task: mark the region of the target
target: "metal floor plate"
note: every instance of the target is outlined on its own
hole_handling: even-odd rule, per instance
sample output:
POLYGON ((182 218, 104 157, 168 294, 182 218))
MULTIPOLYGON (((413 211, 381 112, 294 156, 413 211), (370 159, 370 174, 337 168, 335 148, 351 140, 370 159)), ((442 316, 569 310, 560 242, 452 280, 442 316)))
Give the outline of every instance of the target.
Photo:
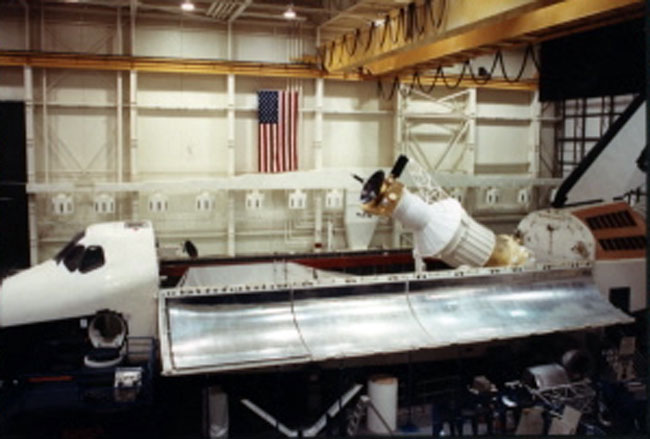
POLYGON ((160 305, 162 350, 164 374, 179 374, 235 370, 391 353, 500 340, 554 332, 585 329, 630 322, 631 318, 608 303, 599 293, 588 270, 565 269, 475 276, 452 276, 443 278, 332 286, 313 288, 295 286, 291 289, 251 293, 228 293, 199 296, 162 297, 160 305))

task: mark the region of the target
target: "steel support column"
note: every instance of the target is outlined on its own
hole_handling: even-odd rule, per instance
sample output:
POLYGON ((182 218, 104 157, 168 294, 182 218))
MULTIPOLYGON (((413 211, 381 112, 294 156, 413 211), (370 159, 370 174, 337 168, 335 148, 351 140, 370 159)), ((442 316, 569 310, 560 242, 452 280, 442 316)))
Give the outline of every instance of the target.
POLYGON ((227 256, 235 256, 236 252, 235 229, 235 191, 228 191, 227 194, 227 256))
POLYGON ((236 159, 235 140, 236 140, 235 113, 235 75, 229 74, 227 77, 227 142, 227 176, 235 176, 236 159))
MULTIPOLYGON (((28 184, 36 183, 35 170, 35 158, 34 119, 33 80, 33 72, 31 66, 25 66, 23 72, 23 79, 25 110, 25 127, 27 174, 27 180, 28 184)), ((32 193, 28 193, 28 214, 29 230, 30 262, 32 266, 38 263, 38 242, 37 223, 36 200, 36 195, 32 193)))
POLYGON ((318 170, 322 169, 323 163, 323 153, 322 149, 323 143, 323 111, 324 89, 324 78, 317 78, 315 85, 315 102, 314 125, 314 139, 313 143, 314 153, 314 169, 318 170))
POLYGON ((129 76, 130 82, 130 96, 129 100, 130 108, 130 136, 129 140, 130 154, 130 181, 136 181, 138 173, 137 170, 137 146, 138 142, 137 129, 137 121, 138 117, 137 106, 137 71, 131 71, 129 76))

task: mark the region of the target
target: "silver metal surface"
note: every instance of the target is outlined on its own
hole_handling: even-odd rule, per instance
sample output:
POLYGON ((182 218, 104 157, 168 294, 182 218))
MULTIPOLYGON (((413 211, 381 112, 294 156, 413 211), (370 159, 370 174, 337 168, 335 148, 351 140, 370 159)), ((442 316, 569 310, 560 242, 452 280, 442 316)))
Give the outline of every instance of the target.
MULTIPOLYGON (((294 303, 294 313, 304 340, 312 354, 312 360, 317 361, 354 356, 361 356, 418 349, 428 347, 431 342, 412 314, 405 292, 405 283, 397 283, 400 293, 384 293, 379 295, 367 294, 353 295, 349 297, 336 297, 301 300, 297 294, 294 303)), ((378 289, 386 286, 381 284, 378 289)))
POLYGON ((479 275, 467 275, 451 270, 446 277, 416 279, 389 278, 347 281, 334 285, 290 286, 283 290, 278 289, 251 293, 238 291, 192 297, 169 291, 161 295, 161 350, 165 374, 175 374, 246 369, 340 358, 362 357, 375 355, 515 338, 561 331, 576 330, 630 322, 631 318, 609 304, 599 293, 587 268, 512 272, 479 271, 479 275))
POLYGON ((306 361, 309 357, 293 321, 290 301, 276 303, 252 304, 202 304, 174 303, 168 310, 171 344, 172 365, 178 369, 190 369, 200 367, 218 367, 222 369, 237 369, 243 366, 254 367, 257 362, 269 364, 279 360, 290 363, 297 362, 302 358, 306 361))

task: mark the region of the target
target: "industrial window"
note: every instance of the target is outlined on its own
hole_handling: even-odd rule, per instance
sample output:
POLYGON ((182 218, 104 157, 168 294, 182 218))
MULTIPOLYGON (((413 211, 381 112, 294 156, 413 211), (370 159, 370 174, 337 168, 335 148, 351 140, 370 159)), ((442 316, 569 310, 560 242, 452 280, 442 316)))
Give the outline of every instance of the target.
POLYGON ((84 253, 84 246, 80 245, 75 245, 64 255, 63 262, 66 268, 71 272, 75 271, 78 268, 84 253))
POLYGON ((58 264, 66 258, 66 257, 73 249, 81 239, 85 236, 85 232, 83 231, 75 235, 70 242, 69 242, 55 255, 54 259, 58 264))
POLYGON ((86 273, 96 269, 104 265, 105 260, 104 257, 104 253, 102 247, 98 246, 89 246, 85 251, 78 270, 82 273, 86 273))
POLYGON ((555 150, 554 154, 553 175, 559 178, 564 178, 568 176, 609 128, 616 119, 627 107, 633 99, 633 95, 619 95, 565 100, 556 103, 555 150))

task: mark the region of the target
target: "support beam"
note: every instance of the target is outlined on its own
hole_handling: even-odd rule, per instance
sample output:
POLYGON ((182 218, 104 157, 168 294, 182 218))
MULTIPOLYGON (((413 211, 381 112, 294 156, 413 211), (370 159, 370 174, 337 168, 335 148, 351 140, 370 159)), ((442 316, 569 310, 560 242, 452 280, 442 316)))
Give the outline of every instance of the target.
POLYGON ((39 261, 38 250, 38 244, 39 244, 37 223, 36 208, 36 194, 28 194, 28 212, 29 234, 30 258, 30 262, 31 266, 37 265, 39 261))
POLYGON ((357 81, 365 78, 357 73, 347 74, 330 74, 310 65, 299 63, 268 63, 237 61, 164 58, 79 54, 71 54, 32 52, 0 51, 0 66, 18 66, 29 65, 33 67, 88 70, 127 71, 131 70, 155 73, 179 73, 213 75, 223 75, 234 74, 244 76, 294 78, 320 78, 357 81))
POLYGON ((246 9, 252 2, 252 0, 243 0, 245 1, 241 4, 239 6, 232 14, 229 18, 228 21, 230 23, 234 22, 246 9))
POLYGON ((116 181, 120 184, 123 180, 123 83, 122 72, 118 71, 116 74, 116 158, 115 156, 116 164, 116 181))
POLYGON ((317 253, 321 252, 322 248, 323 217, 323 199, 321 191, 315 191, 313 201, 314 199, 314 214, 315 218, 314 223, 314 244, 313 251, 317 253))
POLYGON ((228 256, 234 257, 236 253, 235 226, 235 191, 227 191, 227 247, 226 252, 228 256))
MULTIPOLYGON (((262 77, 297 78, 319 78, 331 80, 358 81, 376 80, 376 78, 356 73, 329 73, 305 64, 275 64, 235 61, 213 61, 201 60, 97 55, 84 55, 32 52, 16 52, 0 51, 0 66, 27 66, 52 69, 122 71, 137 72, 198 74, 207 75, 232 75, 262 77)), ((522 81, 512 84, 498 78, 494 78, 484 85, 478 85, 469 80, 462 80, 459 87, 471 87, 513 90, 533 90, 537 88, 537 80, 522 81)), ((420 82, 424 85, 430 85, 434 76, 423 75, 420 82)), ((456 85, 457 75, 447 75, 447 83, 456 85)), ((402 80, 406 83, 412 82, 411 75, 405 75, 402 80)), ((439 82, 443 87, 441 78, 439 82)))
POLYGON ((25 123, 27 171, 28 183, 35 183, 36 179, 35 175, 36 171, 35 160, 35 138, 34 119, 33 70, 30 66, 25 66, 23 70, 24 104, 25 102, 25 123))
POLYGON ((235 120, 235 99, 236 95, 235 84, 235 75, 231 74, 227 76, 227 152, 227 176, 235 176, 236 159, 235 138, 236 133, 235 120))
POLYGON ((42 139, 43 157, 44 179, 45 183, 50 183, 50 165, 49 150, 50 150, 49 133, 48 98, 47 69, 42 69, 42 82, 41 86, 42 90, 42 139))
MULTIPOLYGON (((393 162, 395 162, 399 156, 406 153, 406 143, 405 120, 404 115, 406 104, 404 97, 399 89, 395 93, 393 101, 394 105, 393 126, 393 141, 394 145, 393 158, 393 162)), ((392 219, 392 248, 399 248, 401 243, 402 227, 401 222, 392 219)))
POLYGON ((323 112, 324 90, 324 80, 321 78, 317 78, 315 86, 315 102, 314 125, 314 138, 313 142, 314 154, 314 169, 318 170, 322 168, 323 158, 323 153, 322 149, 323 143, 323 112))
MULTIPOLYGON (((470 59, 477 50, 488 49, 495 52, 503 43, 513 47, 539 42, 560 36, 642 16, 644 11, 644 2, 640 0, 567 0, 549 5, 544 1, 529 2, 528 8, 538 7, 521 13, 522 8, 515 8, 517 2, 501 2, 511 4, 511 10, 502 13, 496 21, 494 15, 477 17, 475 21, 453 31, 447 27, 444 31, 428 22, 422 35, 415 31, 410 38, 404 30, 404 24, 398 26, 398 22, 407 23, 400 11, 390 14, 394 38, 387 37, 382 45, 382 27, 374 29, 374 37, 367 50, 352 51, 354 34, 348 34, 333 44, 324 47, 324 61, 328 70, 334 72, 350 71, 361 67, 370 74, 380 76, 395 73, 407 68, 413 68, 421 64, 452 57, 470 59)), ((365 30, 357 43, 362 47, 367 44, 371 30, 365 30)), ((465 2, 448 2, 449 9, 465 2)))
POLYGON ((132 182, 137 181, 137 145, 138 141, 137 130, 137 120, 138 116, 137 107, 137 71, 131 71, 129 76, 130 92, 129 98, 130 112, 130 116, 129 120, 130 128, 129 144, 130 150, 130 181, 132 182))
MULTIPOLYGON (((31 66, 24 66, 23 73, 24 100, 25 102, 25 130, 26 144, 27 178, 28 185, 36 183, 35 170, 34 108, 33 83, 33 72, 31 66)), ((35 194, 28 194, 28 213, 29 231, 30 253, 30 262, 32 266, 38 263, 38 239, 36 199, 35 194)))

